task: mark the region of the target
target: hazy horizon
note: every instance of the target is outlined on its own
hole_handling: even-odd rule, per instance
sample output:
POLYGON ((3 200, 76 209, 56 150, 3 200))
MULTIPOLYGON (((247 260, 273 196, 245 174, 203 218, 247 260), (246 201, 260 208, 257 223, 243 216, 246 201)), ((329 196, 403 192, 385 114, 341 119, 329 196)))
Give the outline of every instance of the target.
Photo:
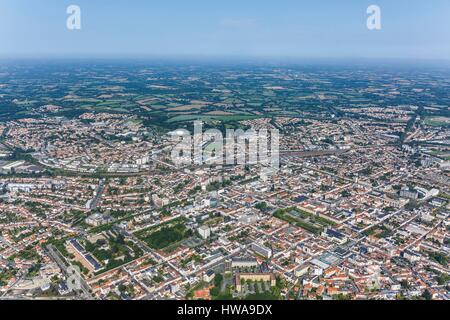
POLYGON ((436 0, 431 3, 419 0, 406 0, 392 1, 382 0, 316 1, 273 0, 221 1, 192 0, 188 2, 177 0, 134 1, 130 4, 124 1, 86 1, 48 0, 38 5, 26 0, 2 0, 0 4, 0 57, 132 57, 212 57, 266 59, 279 58, 298 59, 381 59, 428 60, 448 60, 450 56, 450 25, 450 1, 436 0), (66 29, 67 7, 74 4, 81 8, 81 30, 70 30, 66 29), (381 8, 381 30, 367 30, 366 21, 368 16, 366 9, 373 3, 381 8))

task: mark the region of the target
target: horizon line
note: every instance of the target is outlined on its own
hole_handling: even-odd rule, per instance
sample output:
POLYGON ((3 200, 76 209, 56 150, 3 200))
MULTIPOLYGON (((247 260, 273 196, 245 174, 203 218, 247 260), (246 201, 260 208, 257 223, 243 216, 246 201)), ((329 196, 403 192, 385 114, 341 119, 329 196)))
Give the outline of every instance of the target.
POLYGON ((434 58, 412 57, 378 57, 356 56, 314 56, 316 57, 306 56, 261 55, 217 54, 150 54, 130 53, 94 54, 90 53, 74 54, 53 54, 49 53, 37 54, 25 54, 21 53, 13 54, 4 54, 0 53, 0 60, 45 60, 49 59, 62 60, 85 60, 89 59, 96 60, 155 60, 163 61, 165 60, 181 62, 180 60, 188 61, 191 60, 222 61, 224 60, 254 62, 290 62, 349 62, 350 60, 353 62, 386 62, 409 63, 417 62, 428 63, 450 63, 450 58, 434 58))

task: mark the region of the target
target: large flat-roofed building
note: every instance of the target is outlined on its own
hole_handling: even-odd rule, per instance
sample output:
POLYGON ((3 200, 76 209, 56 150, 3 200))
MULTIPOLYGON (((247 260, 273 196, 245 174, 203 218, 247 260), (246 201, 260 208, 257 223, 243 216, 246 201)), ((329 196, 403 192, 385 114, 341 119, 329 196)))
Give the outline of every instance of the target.
POLYGON ((25 164, 25 161, 21 160, 19 160, 7 164, 2 167, 2 170, 5 171, 9 172, 10 171, 13 169, 22 165, 25 164))
POLYGON ((256 258, 252 257, 236 257, 231 260, 231 268, 246 268, 257 267, 258 265, 256 258))
POLYGON ((215 273, 212 269, 208 270, 204 273, 203 277, 203 281, 207 282, 208 283, 212 281, 215 277, 215 273))
POLYGON ((86 223, 93 226, 98 226, 109 223, 110 222, 113 220, 111 217, 107 216, 97 213, 91 215, 85 219, 86 223))
POLYGON ((198 232, 203 239, 208 239, 210 237, 211 233, 211 229, 207 226, 202 226, 198 228, 198 232))
POLYGON ((89 253, 87 253, 83 246, 75 239, 73 239, 68 242, 68 251, 74 254, 77 260, 91 273, 95 272, 101 269, 102 267, 93 256, 89 253))
POLYGON ((258 243, 252 243, 251 248, 254 252, 266 258, 271 258, 272 254, 272 250, 269 248, 265 247, 265 246, 258 243))
POLYGON ((330 228, 326 228, 322 235, 323 236, 327 238, 340 244, 342 244, 346 242, 347 241, 347 237, 345 235, 338 231, 330 228))

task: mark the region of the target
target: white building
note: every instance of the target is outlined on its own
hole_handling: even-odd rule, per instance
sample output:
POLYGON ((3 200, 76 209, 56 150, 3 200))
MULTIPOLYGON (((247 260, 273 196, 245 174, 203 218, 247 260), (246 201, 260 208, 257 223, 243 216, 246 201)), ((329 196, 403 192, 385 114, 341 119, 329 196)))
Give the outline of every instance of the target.
POLYGON ((266 258, 271 258, 272 254, 272 250, 260 244, 256 243, 252 243, 251 248, 254 252, 266 258))

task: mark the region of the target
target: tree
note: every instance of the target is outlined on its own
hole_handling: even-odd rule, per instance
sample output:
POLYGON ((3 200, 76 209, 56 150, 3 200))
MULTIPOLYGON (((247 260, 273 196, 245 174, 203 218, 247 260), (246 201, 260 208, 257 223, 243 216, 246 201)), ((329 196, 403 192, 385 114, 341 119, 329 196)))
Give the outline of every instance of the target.
POLYGON ((407 280, 405 279, 401 281, 401 286, 403 289, 407 289, 409 288, 409 284, 407 280))
POLYGON ((261 202, 257 204, 256 203, 255 208, 258 209, 262 211, 266 209, 267 207, 267 203, 265 202, 261 202))
POLYGON ((215 287, 220 287, 223 280, 223 276, 221 274, 217 273, 215 276, 214 281, 215 287))
POLYGON ((210 289, 210 295, 213 296, 218 296, 220 293, 220 289, 218 287, 214 287, 210 289))
POLYGON ((423 292, 422 297, 426 299, 424 300, 432 300, 432 296, 431 292, 427 289, 423 292))

